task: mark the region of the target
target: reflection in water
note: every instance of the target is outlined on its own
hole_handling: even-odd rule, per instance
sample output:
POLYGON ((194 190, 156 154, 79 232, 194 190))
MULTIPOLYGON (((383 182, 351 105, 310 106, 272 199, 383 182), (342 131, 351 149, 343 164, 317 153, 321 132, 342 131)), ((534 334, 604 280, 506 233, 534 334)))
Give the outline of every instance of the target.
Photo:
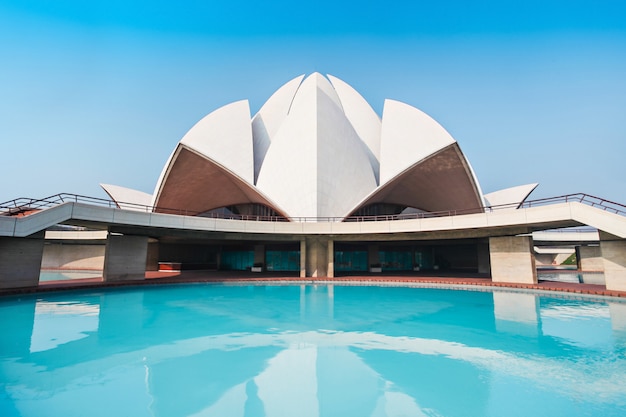
POLYGON ((609 303, 609 313, 611 320, 612 327, 615 332, 626 333, 626 303, 609 303))
POLYGON ((563 282, 580 283, 600 285, 605 285, 605 277, 603 272, 581 272, 574 270, 563 270, 557 272, 553 271, 547 272, 538 271, 538 279, 541 281, 550 281, 563 282))
POLYGON ((232 286, 199 284, 184 286, 47 295, 43 296, 0 299, 0 408, 3 416, 75 415, 192 416, 416 416, 589 415, 618 416, 626 405, 625 303, 546 298, 527 293, 477 292, 408 288, 320 286, 232 286))
POLYGON ((42 270, 40 273, 39 282, 54 281, 59 281, 79 279, 94 278, 101 278, 104 271, 84 270, 42 270))
POLYGON ((67 302, 54 302, 38 301, 35 306, 35 313, 36 319, 33 324, 33 328, 30 348, 30 352, 37 352, 55 348, 59 345, 87 337, 89 333, 97 331, 98 325, 99 305, 83 303, 67 302), (60 327, 56 323, 59 317, 57 316, 63 316, 64 327, 60 327))
POLYGON ((610 311, 607 304, 595 304, 572 301, 566 303, 560 302, 556 303, 550 300, 542 301, 541 311, 542 333, 573 346, 578 346, 589 349, 603 350, 612 348, 613 338, 610 311))
POLYGON ((493 292, 494 308, 494 313, 496 321, 496 329, 500 332, 505 332, 513 334, 522 334, 525 336, 537 336, 539 329, 538 325, 539 317, 538 297, 533 294, 516 293, 508 292, 493 292))
POLYGON ((315 370, 317 354, 315 347, 311 345, 296 344, 291 348, 287 347, 267 362, 267 367, 259 375, 254 378, 255 382, 259 387, 258 394, 264 405, 265 413, 272 416, 292 416, 313 417, 319 415, 317 396, 317 376, 315 370))
POLYGON ((246 417, 260 416, 265 415, 264 409, 264 405, 263 401, 259 397, 258 392, 259 390, 255 380, 250 378, 246 384, 246 398, 243 416, 246 417))
POLYGON ((414 416, 418 417, 425 416, 432 416, 437 415, 431 410, 425 410, 428 414, 423 411, 415 401, 413 398, 401 392, 394 392, 393 390, 392 384, 388 384, 388 389, 385 389, 384 394, 379 397, 375 409, 371 416, 373 417, 386 416, 414 416))

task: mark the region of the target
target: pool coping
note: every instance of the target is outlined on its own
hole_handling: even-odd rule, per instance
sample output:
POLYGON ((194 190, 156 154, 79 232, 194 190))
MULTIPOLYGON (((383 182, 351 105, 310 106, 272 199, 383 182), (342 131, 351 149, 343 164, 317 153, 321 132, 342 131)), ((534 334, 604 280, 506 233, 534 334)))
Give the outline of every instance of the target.
POLYGON ((195 271, 187 273, 173 272, 155 272, 147 272, 144 279, 105 282, 101 277, 60 281, 45 281, 34 287, 27 287, 0 289, 0 296, 80 290, 89 290, 150 285, 168 285, 198 283, 237 284, 260 285, 266 284, 313 285, 327 285, 331 284, 342 285, 373 286, 417 286, 449 289, 492 290, 503 290, 544 294, 562 294, 575 297, 580 296, 608 299, 626 300, 626 291, 607 290, 604 285, 594 284, 584 284, 550 281, 541 281, 536 284, 494 282, 488 277, 396 276, 345 276, 332 278, 326 277, 309 277, 303 278, 291 276, 252 276, 244 274, 208 274, 204 271, 195 271))

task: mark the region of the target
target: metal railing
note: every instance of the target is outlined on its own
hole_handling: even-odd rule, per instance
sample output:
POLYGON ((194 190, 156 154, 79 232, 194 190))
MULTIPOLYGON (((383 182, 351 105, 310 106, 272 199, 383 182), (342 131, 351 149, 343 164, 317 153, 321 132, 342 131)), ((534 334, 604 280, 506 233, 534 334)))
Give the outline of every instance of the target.
POLYGON ((576 227, 569 227, 557 229, 549 229, 538 231, 537 233, 549 234, 552 233, 568 234, 568 233, 572 234, 577 233, 590 233, 594 232, 597 233, 598 229, 592 226, 578 226, 576 227))
POLYGON ((57 206, 64 203, 72 202, 112 208, 127 209, 149 213, 156 211, 160 213, 193 216, 199 215, 198 212, 180 209, 173 209, 158 207, 156 209, 152 206, 123 202, 118 202, 108 199, 80 195, 68 193, 60 193, 41 199, 23 198, 19 198, 2 203, 0 203, 0 215, 18 215, 22 213, 31 213, 57 206))
POLYGON ((584 204, 609 212, 621 215, 626 215, 626 205, 586 194, 582 193, 578 193, 576 194, 572 194, 554 197, 540 199, 527 201, 522 204, 520 208, 527 208, 566 202, 576 202, 584 204))
POLYGON ((389 221, 453 216, 489 212, 505 209, 528 208, 560 203, 577 202, 626 217, 626 205, 586 194, 580 193, 527 201, 520 204, 511 204, 432 212, 423 212, 404 214, 337 217, 292 217, 228 214, 218 213, 205 214, 195 211, 158 207, 122 202, 116 202, 106 199, 67 193, 61 193, 41 199, 20 198, 0 203, 0 216, 8 216, 25 215, 70 202, 81 203, 110 208, 127 209, 149 213, 172 214, 176 215, 195 216, 202 215, 202 217, 248 221, 293 222, 358 222, 389 221))

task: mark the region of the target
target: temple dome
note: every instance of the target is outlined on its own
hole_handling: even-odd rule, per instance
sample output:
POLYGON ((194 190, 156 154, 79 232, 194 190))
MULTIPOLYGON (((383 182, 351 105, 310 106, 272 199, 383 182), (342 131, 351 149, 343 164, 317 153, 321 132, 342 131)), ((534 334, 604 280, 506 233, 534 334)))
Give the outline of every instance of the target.
MULTIPOLYGON (((315 74, 293 78, 276 91, 252 118, 247 100, 235 102, 213 111, 198 122, 178 143, 167 162, 150 199, 155 212, 184 212, 192 214, 223 212, 279 216, 296 221, 303 218, 342 220, 351 215, 394 214, 410 211, 430 212, 451 210, 482 211, 486 203, 477 179, 456 140, 437 122, 416 108, 394 100, 385 100, 382 119, 358 92, 337 77, 315 74)), ((107 193, 118 203, 139 203, 127 200, 139 195, 142 203, 147 200, 146 193, 139 193, 119 187, 106 186, 107 193)), ((517 193, 522 200, 528 194, 517 193)))

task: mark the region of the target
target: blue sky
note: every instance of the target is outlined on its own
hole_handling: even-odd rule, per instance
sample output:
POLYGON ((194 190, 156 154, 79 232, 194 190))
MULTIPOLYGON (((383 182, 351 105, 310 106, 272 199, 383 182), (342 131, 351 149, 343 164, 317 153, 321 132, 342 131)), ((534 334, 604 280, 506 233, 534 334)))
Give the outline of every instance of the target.
POLYGON ((385 97, 403 101, 427 112, 453 135, 474 167, 484 192, 537 181, 536 198, 583 192, 626 204, 626 2, 622 1, 365 1, 268 2, 234 1, 153 1, 0 0, 0 145, 4 175, 0 176, 0 202, 19 197, 43 197, 61 192, 106 197, 97 184, 110 183, 151 192, 167 157, 188 129, 204 115, 230 102, 248 98, 254 113, 276 89, 296 75, 317 71, 337 76, 356 88, 380 115, 385 97))

